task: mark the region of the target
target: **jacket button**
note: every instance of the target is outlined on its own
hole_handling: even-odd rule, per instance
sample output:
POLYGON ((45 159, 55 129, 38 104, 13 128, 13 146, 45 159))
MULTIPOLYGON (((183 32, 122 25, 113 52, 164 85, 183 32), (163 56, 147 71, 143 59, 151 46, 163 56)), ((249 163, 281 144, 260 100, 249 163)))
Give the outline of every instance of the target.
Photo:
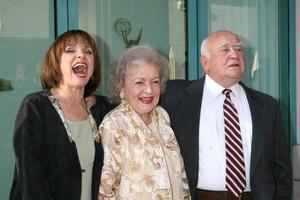
POLYGON ((85 171, 85 169, 81 169, 81 173, 84 173, 85 171))

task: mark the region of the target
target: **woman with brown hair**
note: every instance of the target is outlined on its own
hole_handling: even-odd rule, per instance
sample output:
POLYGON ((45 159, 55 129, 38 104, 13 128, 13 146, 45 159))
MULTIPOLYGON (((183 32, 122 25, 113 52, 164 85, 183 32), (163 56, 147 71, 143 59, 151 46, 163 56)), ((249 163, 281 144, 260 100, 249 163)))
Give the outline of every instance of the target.
POLYGON ((97 96, 97 105, 90 110, 86 104, 85 97, 95 91, 100 82, 100 61, 95 42, 89 34, 81 30, 72 30, 66 32, 57 38, 51 46, 45 56, 41 71, 41 82, 44 90, 27 95, 21 104, 16 118, 13 142, 16 160, 14 179, 9 199, 73 199, 90 199, 97 199, 99 187, 99 182, 103 157, 103 150, 98 133, 97 128, 106 113, 112 109, 112 104, 104 96, 97 96))

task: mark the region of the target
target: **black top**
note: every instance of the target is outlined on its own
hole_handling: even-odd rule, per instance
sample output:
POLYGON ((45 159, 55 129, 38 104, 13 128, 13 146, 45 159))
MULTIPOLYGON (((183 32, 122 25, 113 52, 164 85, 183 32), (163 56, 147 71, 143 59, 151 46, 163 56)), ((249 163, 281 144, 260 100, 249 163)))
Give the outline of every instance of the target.
MULTIPOLYGON (((63 124, 57 112, 48 99, 49 90, 44 90, 39 92, 30 94, 26 96, 21 104, 16 118, 13 141, 16 160, 13 182, 9 199, 20 199, 41 200, 46 199, 65 200, 80 200, 81 194, 81 169, 75 143, 70 141, 63 124)), ((103 163, 103 149, 101 143, 94 142, 95 146, 95 156, 93 168, 92 185, 92 199, 96 200, 98 195, 101 171, 103 163)), ((97 100, 97 104, 90 109, 98 127, 103 118, 114 106, 110 103, 109 99, 103 96, 96 96, 97 100)))

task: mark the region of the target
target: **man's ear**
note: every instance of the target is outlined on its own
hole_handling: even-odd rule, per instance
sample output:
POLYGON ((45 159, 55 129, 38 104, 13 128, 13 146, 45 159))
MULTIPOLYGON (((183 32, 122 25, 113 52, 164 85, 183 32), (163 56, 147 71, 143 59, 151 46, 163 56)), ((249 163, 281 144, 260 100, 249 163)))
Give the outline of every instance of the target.
POLYGON ((200 58, 200 64, 201 62, 202 66, 205 66, 207 64, 207 60, 208 60, 206 56, 202 55, 200 58))
POLYGON ((200 62, 202 66, 204 71, 207 72, 208 70, 208 64, 207 66, 208 58, 205 56, 201 56, 200 58, 200 62))

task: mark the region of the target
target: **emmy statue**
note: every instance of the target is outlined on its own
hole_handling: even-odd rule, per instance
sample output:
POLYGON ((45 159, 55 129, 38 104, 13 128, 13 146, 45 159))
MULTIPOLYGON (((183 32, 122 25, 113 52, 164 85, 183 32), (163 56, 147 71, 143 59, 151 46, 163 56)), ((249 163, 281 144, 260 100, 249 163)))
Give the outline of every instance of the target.
POLYGON ((124 18, 120 18, 116 20, 114 24, 114 29, 116 33, 122 37, 125 44, 126 44, 126 48, 129 48, 135 45, 138 45, 142 35, 142 29, 141 27, 137 38, 138 39, 132 40, 133 39, 129 40, 128 38, 128 34, 129 35, 132 29, 131 23, 126 19, 124 18))

